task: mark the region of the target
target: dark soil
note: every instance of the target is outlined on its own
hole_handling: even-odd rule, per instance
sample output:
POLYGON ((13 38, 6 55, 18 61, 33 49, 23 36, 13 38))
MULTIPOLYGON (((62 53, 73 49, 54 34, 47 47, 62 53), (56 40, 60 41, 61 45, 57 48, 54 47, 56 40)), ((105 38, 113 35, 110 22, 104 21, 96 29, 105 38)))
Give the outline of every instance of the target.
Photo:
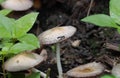
MULTIPOLYGON (((46 30, 52 28, 56 26, 60 26, 71 25, 77 28, 77 31, 74 36, 65 41, 61 42, 61 60, 63 68, 64 73, 65 73, 72 68, 82 64, 84 64, 95 61, 103 63, 108 71, 110 71, 113 66, 115 63, 119 63, 120 52, 119 51, 115 49, 116 50, 106 47, 106 43, 110 43, 112 45, 116 45, 114 46, 118 47, 120 41, 120 37, 114 28, 103 28, 90 24, 83 22, 79 21, 83 18, 86 17, 88 13, 88 8, 90 11, 89 15, 96 14, 101 14, 101 13, 110 15, 109 14, 109 0, 93 0, 92 6, 91 9, 90 8, 90 4, 91 0, 41 0, 40 7, 38 3, 34 5, 38 5, 36 8, 36 6, 25 12, 22 14, 27 13, 32 11, 36 11, 40 13, 38 18, 34 26, 31 30, 30 32, 31 32, 37 35, 46 30), (74 40, 81 40, 80 45, 76 47, 74 47, 71 45, 74 40)), ((55 55, 50 45, 46 46, 45 47, 45 48, 48 52, 48 60, 44 62, 39 66, 36 67, 39 69, 45 72, 50 68, 51 69, 50 76, 52 78, 57 78, 57 68, 55 59, 55 55)), ((17 18, 19 17, 19 13, 18 15, 12 15, 17 18)), ((110 73, 109 72, 105 72, 108 73, 110 73)))

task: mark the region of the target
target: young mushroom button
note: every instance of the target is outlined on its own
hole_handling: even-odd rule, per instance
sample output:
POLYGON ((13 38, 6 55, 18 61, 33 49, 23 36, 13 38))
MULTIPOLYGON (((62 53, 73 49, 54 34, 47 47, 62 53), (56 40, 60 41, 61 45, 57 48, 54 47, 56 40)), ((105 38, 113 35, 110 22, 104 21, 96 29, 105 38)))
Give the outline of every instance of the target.
POLYGON ((1 4, 1 5, 3 8, 17 11, 22 11, 27 10, 33 6, 33 2, 30 0, 7 0, 2 3, 1 4))

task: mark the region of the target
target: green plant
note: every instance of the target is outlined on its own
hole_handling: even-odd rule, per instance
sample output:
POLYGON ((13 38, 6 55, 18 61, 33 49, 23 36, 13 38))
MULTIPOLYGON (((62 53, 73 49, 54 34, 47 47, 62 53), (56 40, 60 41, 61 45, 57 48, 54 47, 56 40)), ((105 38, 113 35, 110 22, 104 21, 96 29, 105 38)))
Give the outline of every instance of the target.
POLYGON ((0 0, 0 3, 4 2, 6 0, 0 0))
POLYGON ((8 73, 8 78, 40 78, 40 73, 38 72, 32 72, 32 74, 30 74, 27 76, 26 77, 24 73, 13 73, 15 74, 8 73))
POLYGON ((116 78, 112 75, 104 75, 99 78, 116 78))
POLYGON ((120 15, 120 11, 119 4, 120 6, 120 1, 116 0, 110 0, 109 6, 110 12, 109 11, 110 15, 101 14, 97 14, 89 16, 86 17, 81 20, 82 21, 95 24, 95 25, 103 27, 109 27, 116 28, 120 34, 120 25, 119 27, 120 23, 120 17, 119 19, 120 15))
MULTIPOLYGON (((0 59, 2 62, 2 64, 4 64, 4 60, 5 58, 9 58, 12 54, 13 55, 20 53, 24 51, 28 51, 33 50, 40 47, 39 42, 37 38, 34 34, 30 33, 27 33, 32 27, 38 15, 38 13, 34 12, 35 13, 30 13, 16 20, 16 19, 6 17, 5 15, 9 14, 12 11, 10 10, 1 10, 0 13, 0 59)), ((6 76, 4 68, 3 67, 3 72, 4 78, 6 78, 6 76)))

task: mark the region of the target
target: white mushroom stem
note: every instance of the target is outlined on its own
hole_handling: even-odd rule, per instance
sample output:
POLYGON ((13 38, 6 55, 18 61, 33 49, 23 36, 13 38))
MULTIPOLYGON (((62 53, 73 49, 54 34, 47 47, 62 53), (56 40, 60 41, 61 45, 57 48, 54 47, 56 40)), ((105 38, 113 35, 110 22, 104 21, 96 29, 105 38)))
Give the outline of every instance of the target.
MULTIPOLYGON (((44 78, 48 77, 47 76, 45 73, 35 68, 30 69, 34 72, 40 72, 40 75, 44 78)), ((48 78, 50 78, 49 76, 48 78)))
POLYGON ((56 43, 56 52, 57 62, 57 66, 58 70, 59 78, 63 78, 63 72, 61 63, 60 58, 60 43, 56 43))

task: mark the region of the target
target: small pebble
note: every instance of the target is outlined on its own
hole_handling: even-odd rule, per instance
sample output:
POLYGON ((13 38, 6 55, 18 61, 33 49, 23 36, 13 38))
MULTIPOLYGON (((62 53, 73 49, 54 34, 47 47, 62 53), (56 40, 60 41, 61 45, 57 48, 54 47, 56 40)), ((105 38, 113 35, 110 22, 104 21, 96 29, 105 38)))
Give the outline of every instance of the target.
POLYGON ((72 42, 72 46, 74 47, 78 47, 80 45, 81 41, 82 40, 76 40, 72 42))

